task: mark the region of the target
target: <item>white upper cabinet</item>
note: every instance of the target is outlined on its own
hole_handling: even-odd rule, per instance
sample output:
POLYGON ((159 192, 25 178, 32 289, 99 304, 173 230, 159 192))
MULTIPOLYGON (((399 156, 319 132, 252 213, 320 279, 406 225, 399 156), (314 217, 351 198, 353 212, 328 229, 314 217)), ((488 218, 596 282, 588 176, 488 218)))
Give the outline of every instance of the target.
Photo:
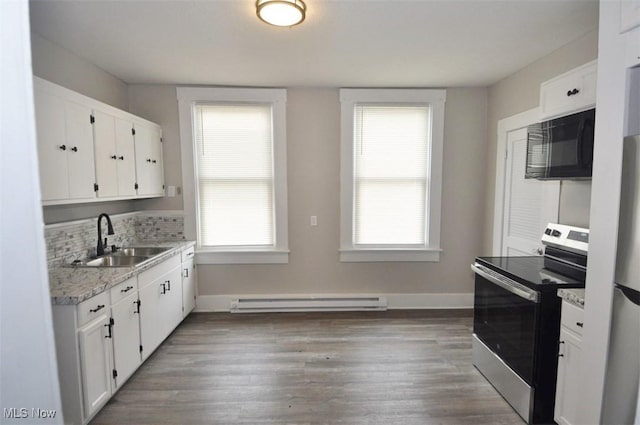
POLYGON ((541 84, 540 91, 540 101, 541 119, 546 119, 566 115, 595 107, 596 96, 597 62, 595 60, 556 77, 541 84))
POLYGON ((35 103, 41 187, 43 204, 48 205, 163 196, 164 191, 161 136, 161 128, 156 124, 34 76, 34 99, 35 103), (135 188, 142 178, 141 191, 135 188), (142 160, 138 161, 135 155, 140 155, 142 160), (140 163, 140 170, 135 169, 140 163))
POLYGON ((81 104, 66 99, 51 91, 35 86, 34 96, 36 117, 41 188, 43 201, 79 200, 92 201, 95 197, 94 185, 95 181, 93 139, 91 119, 91 109, 81 104))
POLYGON ((161 130, 159 126, 145 123, 135 122, 135 155, 136 159, 137 193, 140 196, 162 196, 164 193, 164 182, 162 146, 162 141, 161 130))
POLYGON ((120 118, 98 110, 94 110, 94 132, 96 175, 98 187, 97 194, 99 198, 118 197, 130 197, 135 195, 135 167, 133 125, 132 121, 120 118))

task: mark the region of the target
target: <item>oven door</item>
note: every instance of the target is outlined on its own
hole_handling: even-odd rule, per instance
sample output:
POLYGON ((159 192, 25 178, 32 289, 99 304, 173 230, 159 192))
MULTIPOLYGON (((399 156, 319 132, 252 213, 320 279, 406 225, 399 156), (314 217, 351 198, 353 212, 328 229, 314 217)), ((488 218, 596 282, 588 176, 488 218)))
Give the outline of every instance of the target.
POLYGON ((533 386, 533 379, 535 355, 535 344, 538 336, 539 304, 539 293, 507 277, 479 264, 475 264, 471 267, 476 274, 475 281, 474 314, 474 332, 480 340, 529 385, 533 386))

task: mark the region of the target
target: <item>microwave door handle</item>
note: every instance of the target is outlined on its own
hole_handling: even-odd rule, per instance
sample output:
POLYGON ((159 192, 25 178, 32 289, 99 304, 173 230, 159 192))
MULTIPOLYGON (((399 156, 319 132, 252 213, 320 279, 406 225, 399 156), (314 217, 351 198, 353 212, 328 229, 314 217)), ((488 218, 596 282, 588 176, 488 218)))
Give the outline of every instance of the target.
POLYGON ((582 142, 584 137, 585 125, 586 120, 581 120, 578 129, 578 133, 576 143, 576 154, 579 167, 584 167, 582 142))
MULTIPOLYGON (((588 163, 586 162, 584 157, 585 155, 584 142, 585 132, 586 132, 585 128, 593 129, 593 121, 590 119, 588 119, 583 122, 582 131, 580 134, 579 145, 579 151, 578 149, 579 157, 579 161, 581 166, 587 166, 592 165, 593 161, 592 154, 588 163)), ((593 151, 593 137, 591 137, 591 146, 588 147, 588 151, 593 151)), ((588 133, 592 133, 592 129, 591 131, 588 133)))

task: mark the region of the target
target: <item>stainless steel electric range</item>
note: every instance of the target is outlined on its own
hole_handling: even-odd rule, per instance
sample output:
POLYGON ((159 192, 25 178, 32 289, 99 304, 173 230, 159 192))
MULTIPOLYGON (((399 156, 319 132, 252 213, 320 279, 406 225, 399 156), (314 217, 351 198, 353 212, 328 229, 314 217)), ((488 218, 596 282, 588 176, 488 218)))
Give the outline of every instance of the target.
POLYGON ((474 365, 528 424, 554 424, 553 419, 559 340, 561 300, 557 296, 558 288, 579 288, 584 287, 588 246, 588 229, 579 228, 549 223, 541 239, 545 247, 545 255, 533 257, 477 257, 471 268, 475 273, 474 320, 473 347, 472 357, 474 365))

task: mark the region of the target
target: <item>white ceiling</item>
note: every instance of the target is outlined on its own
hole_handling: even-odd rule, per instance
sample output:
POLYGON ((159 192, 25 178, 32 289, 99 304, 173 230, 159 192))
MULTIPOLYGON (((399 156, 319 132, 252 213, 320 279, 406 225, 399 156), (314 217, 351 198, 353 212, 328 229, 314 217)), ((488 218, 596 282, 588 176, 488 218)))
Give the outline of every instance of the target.
POLYGON ((301 25, 290 28, 272 27, 260 21, 255 14, 255 0, 125 0, 113 1, 91 0, 37 0, 31 2, 31 25, 36 33, 64 47, 128 83, 211 84, 220 85, 361 87, 365 86, 420 87, 486 86, 494 83, 597 27, 598 5, 596 0, 307 0, 308 17, 301 25))

